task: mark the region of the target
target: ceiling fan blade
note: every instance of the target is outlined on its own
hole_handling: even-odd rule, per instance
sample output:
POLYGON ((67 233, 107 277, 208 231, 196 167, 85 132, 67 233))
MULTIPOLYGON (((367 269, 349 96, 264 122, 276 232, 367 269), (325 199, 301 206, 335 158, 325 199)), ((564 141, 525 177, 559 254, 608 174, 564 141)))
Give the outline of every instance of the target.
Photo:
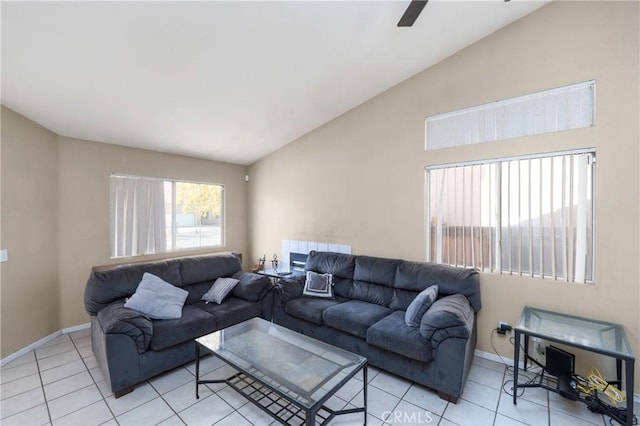
POLYGON ((399 27, 408 27, 412 26, 420 14, 423 9, 427 4, 428 0, 412 0, 401 18, 397 25, 399 27))

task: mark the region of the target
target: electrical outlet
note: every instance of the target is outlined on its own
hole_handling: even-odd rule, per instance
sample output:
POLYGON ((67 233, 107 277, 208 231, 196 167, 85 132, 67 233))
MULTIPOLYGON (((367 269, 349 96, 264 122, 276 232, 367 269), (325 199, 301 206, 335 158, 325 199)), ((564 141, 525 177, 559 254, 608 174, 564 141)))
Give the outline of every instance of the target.
POLYGON ((512 328, 508 323, 501 321, 498 323, 497 330, 498 334, 505 335, 507 331, 511 331, 513 329, 512 328))
POLYGON ((3 249, 1 250, 0 251, 0 262, 4 262, 8 261, 8 251, 7 249, 3 249))

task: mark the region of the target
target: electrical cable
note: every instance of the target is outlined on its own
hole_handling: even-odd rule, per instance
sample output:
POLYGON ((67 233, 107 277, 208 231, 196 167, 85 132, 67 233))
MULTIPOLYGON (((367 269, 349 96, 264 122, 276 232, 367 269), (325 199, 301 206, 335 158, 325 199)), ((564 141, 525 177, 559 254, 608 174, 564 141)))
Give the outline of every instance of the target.
MULTIPOLYGON (((497 331, 494 327, 490 334, 490 344, 494 352, 506 366, 505 373, 506 374, 512 377, 514 376, 513 372, 513 368, 498 352, 494 344, 493 339, 497 331)), ((525 372, 520 373, 522 377, 527 377, 529 380, 519 384, 527 385, 536 382, 540 378, 543 373, 543 369, 536 366, 536 370, 529 370, 529 373, 534 373, 533 377, 528 376, 525 372)), ((503 383, 502 389, 508 396, 513 396, 513 386, 514 380, 508 380, 503 383), (510 383, 511 387, 507 388, 510 383)), ((521 397, 527 388, 521 388, 518 393, 518 397, 521 397)), ((512 345, 516 345, 512 336, 509 340, 512 345)), ((521 344, 522 353, 524 353, 524 349, 521 344)))
POLYGON ((602 393, 606 395, 614 406, 618 403, 626 402, 626 395, 615 386, 606 381, 598 369, 594 367, 591 369, 591 373, 588 378, 578 375, 574 375, 574 379, 576 382, 578 390, 588 395, 593 393, 594 390, 602 393))
MULTIPOLYGON (((576 389, 587 396, 581 400, 586 403, 588 409, 593 412, 603 414, 609 417, 609 423, 613 426, 612 420, 626 418, 627 408, 620 408, 616 407, 617 403, 621 403, 626 401, 626 395, 615 386, 606 381, 598 369, 594 367, 591 369, 591 373, 588 378, 578 375, 574 375, 573 378, 576 382, 576 389), (609 399, 613 405, 606 404, 597 397, 598 392, 605 394, 609 399)), ((530 373, 535 373, 533 377, 527 376, 525 372, 520 374, 524 377, 531 377, 526 381, 517 386, 533 384, 537 381, 541 382, 545 380, 543 364, 540 360, 525 353, 524 348, 521 343, 520 348, 523 353, 535 362, 534 369, 527 371, 530 373)), ((490 334, 490 345, 494 352, 506 366, 505 373, 513 377, 513 368, 498 352, 494 344, 493 339, 497 331, 494 327, 490 334)), ((503 383, 502 389, 508 396, 513 396, 513 386, 514 380, 508 380, 503 383)), ((526 388, 521 388, 517 396, 520 397, 525 393, 526 388)), ((515 346, 515 339, 512 335, 508 341, 515 346)), ((632 425, 638 425, 637 418, 634 414, 632 425)), ((550 379, 548 376, 546 379, 548 384, 550 379)))

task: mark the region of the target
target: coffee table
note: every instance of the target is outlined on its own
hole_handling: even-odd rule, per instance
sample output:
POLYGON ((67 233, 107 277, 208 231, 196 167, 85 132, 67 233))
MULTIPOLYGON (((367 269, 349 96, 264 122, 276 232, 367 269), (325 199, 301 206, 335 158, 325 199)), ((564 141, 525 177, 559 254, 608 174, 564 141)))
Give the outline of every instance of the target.
POLYGON ((259 318, 254 318, 196 339, 196 398, 199 398, 198 385, 210 383, 226 383, 261 409, 283 424, 294 425, 324 425, 337 415, 362 412, 366 426, 367 378, 367 359, 259 318), (341 410, 333 410, 324 405, 329 398, 362 370, 364 407, 341 410), (226 379, 214 380, 200 380, 200 357, 202 349, 212 353, 236 369, 237 373, 226 379))

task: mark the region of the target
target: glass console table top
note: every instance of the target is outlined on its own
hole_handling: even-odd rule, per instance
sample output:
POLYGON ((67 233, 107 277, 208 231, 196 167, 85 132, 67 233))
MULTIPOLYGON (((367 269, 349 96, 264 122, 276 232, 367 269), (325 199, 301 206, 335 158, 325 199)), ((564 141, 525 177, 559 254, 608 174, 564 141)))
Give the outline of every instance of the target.
POLYGON ((261 380, 306 407, 311 407, 333 389, 343 385, 342 381, 350 374, 362 368, 367 362, 366 358, 327 344, 258 318, 252 319, 196 339, 196 341, 236 368, 261 380))
POLYGON ((558 313, 530 307, 524 307, 519 323, 516 325, 516 329, 533 335, 538 335, 543 338, 548 338, 580 348, 586 348, 615 357, 626 358, 633 358, 634 356, 622 325, 613 323, 558 313))

